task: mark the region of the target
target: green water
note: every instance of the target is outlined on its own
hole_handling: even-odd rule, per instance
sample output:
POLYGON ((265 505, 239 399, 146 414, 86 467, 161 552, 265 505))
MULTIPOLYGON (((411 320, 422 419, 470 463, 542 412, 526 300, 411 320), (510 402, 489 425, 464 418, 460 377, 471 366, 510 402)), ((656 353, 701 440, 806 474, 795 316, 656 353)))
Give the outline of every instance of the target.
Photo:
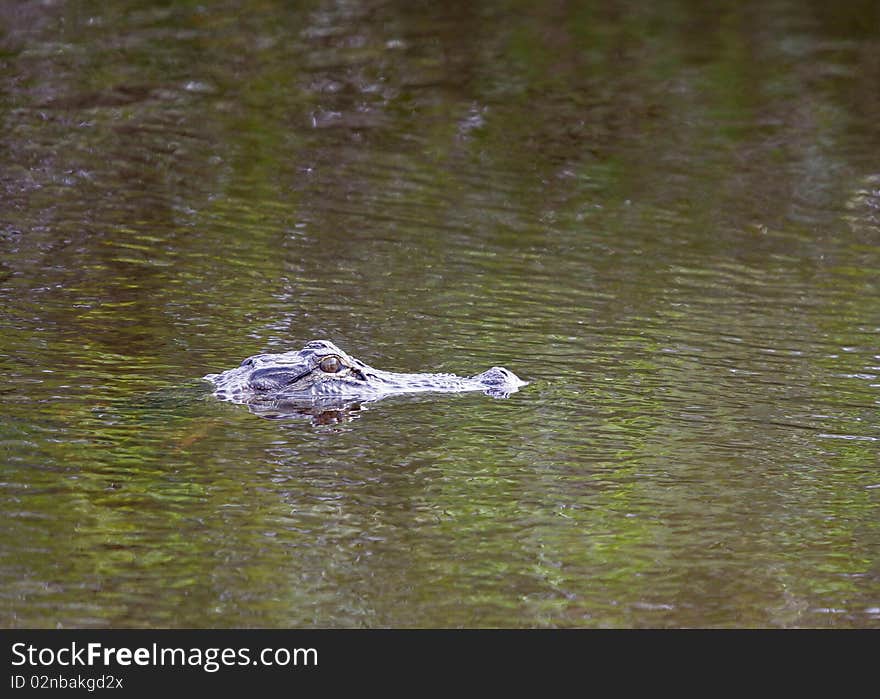
POLYGON ((2 627, 880 627, 880 13, 875 2, 553 2, 283 2, 156 3, 9 3, 0 10, 0 621, 2 627), (324 337, 376 368, 470 374, 503 364, 531 384, 504 401, 477 394, 393 398, 330 414, 270 420, 213 398, 200 376, 230 368, 252 353, 290 350, 324 337))

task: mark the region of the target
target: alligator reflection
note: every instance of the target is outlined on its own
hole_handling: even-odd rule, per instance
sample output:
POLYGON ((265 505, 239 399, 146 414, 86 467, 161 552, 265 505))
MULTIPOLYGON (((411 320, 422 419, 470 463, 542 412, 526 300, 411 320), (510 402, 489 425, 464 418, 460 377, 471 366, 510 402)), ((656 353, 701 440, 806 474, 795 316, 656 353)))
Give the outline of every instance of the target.
POLYGON ((359 401, 316 401, 304 400, 290 400, 276 401, 269 403, 251 403, 247 408, 256 416, 272 420, 284 420, 307 419, 315 426, 339 424, 350 422, 359 416, 364 409, 359 401))

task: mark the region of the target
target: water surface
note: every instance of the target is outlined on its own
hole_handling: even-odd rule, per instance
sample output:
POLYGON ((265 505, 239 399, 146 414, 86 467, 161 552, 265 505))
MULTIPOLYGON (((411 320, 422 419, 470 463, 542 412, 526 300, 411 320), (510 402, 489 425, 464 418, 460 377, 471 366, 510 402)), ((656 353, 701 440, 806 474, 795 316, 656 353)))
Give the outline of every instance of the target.
POLYGON ((746 2, 708 8, 688 0, 553 3, 263 2, 161 4, 129 1, 11 4, 0 10, 0 417, 0 624, 7 627, 880 627, 880 276, 880 23, 874 2, 746 2), (322 415, 269 419, 212 398, 201 376, 231 368, 253 353, 289 351, 323 337, 382 370, 476 373, 498 363, 531 383, 504 401, 477 394, 399 397, 322 415))

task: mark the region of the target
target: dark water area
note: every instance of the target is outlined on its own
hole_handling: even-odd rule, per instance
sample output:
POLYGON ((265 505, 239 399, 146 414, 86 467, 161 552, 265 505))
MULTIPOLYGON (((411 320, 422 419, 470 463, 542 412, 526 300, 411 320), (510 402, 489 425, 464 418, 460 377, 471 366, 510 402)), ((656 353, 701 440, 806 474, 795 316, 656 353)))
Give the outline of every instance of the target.
POLYGON ((0 16, 0 627, 880 627, 880 10, 875 2, 478 2, 3 3, 0 16), (201 376, 236 366, 250 354, 291 350, 323 337, 377 368, 470 375, 501 364, 531 383, 505 400, 472 394, 388 398, 330 414, 269 419, 212 397, 201 376))

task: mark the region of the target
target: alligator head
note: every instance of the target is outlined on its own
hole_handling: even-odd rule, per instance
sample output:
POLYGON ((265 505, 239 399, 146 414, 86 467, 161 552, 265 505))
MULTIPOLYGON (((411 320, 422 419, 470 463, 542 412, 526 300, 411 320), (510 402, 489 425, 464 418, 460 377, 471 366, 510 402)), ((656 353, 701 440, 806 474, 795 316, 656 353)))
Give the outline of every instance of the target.
POLYGON ((527 384, 510 371, 501 367, 494 367, 478 375, 467 377, 438 373, 396 373, 376 369, 351 356, 326 339, 307 343, 301 350, 274 354, 258 354, 245 359, 239 367, 217 374, 210 374, 204 377, 215 385, 214 395, 223 400, 254 405, 293 401, 328 404, 337 401, 372 401, 386 396, 411 393, 480 391, 494 397, 505 397, 527 384))

